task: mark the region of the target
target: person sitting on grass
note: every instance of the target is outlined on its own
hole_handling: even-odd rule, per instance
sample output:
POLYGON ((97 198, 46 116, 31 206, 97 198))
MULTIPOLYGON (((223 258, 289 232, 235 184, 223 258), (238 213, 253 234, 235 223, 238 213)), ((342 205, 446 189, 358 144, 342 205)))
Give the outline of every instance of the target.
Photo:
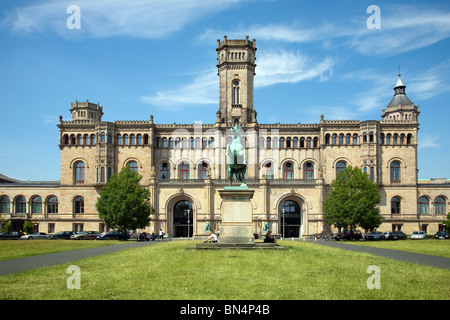
POLYGON ((276 243, 276 239, 273 237, 272 232, 273 231, 269 230, 266 235, 266 238, 264 239, 264 243, 276 243))
POLYGON ((217 241, 217 237, 213 232, 209 232, 209 238, 208 236, 207 240, 203 241, 206 243, 209 242, 216 243, 217 241))

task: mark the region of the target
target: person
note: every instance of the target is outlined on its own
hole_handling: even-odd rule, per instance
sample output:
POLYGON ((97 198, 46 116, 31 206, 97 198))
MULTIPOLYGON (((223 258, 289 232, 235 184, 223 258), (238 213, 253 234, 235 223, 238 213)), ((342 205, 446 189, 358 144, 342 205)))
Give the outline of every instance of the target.
POLYGON ((159 240, 165 240, 163 238, 164 234, 163 230, 160 228, 159 235, 159 240))
POLYGON ((209 232, 209 236, 205 242, 206 244, 206 242, 210 242, 214 243, 217 242, 217 237, 213 232, 209 232))
POLYGON ((272 232, 273 231, 269 230, 266 235, 266 238, 264 239, 264 243, 276 243, 276 239, 273 237, 272 232))

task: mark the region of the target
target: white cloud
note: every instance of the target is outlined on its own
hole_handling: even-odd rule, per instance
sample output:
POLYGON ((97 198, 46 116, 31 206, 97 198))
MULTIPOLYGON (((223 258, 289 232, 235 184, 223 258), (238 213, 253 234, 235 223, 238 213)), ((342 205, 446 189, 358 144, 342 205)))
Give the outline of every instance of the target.
MULTIPOLYGON (((81 25, 80 33, 92 37, 101 38, 115 36, 126 36, 148 38, 161 38, 181 29, 188 24, 196 20, 233 7, 244 0, 216 0, 212 1, 206 0, 199 1, 181 0, 131 0, 127 1, 119 0, 77 0, 76 5, 80 7, 81 25)), ((66 12, 67 7, 75 3, 71 0, 56 1, 55 0, 19 8, 9 12, 1 24, 6 26, 10 26, 13 31, 22 33, 54 31, 61 36, 74 35, 73 31, 67 29, 66 21, 71 16, 66 12)))
POLYGON ((317 78, 321 81, 325 81, 328 77, 332 75, 332 68, 335 62, 333 58, 328 57, 321 61, 317 62, 314 61, 309 57, 298 52, 280 50, 276 52, 264 52, 258 57, 257 64, 257 75, 255 78, 255 87, 257 88, 269 86, 280 83, 297 83, 303 81, 311 80, 317 78))
MULTIPOLYGON (((310 58, 297 52, 281 50, 277 52, 265 53, 258 57, 258 62, 255 79, 255 89, 282 83, 294 83, 316 79, 320 81, 326 81, 331 75, 334 62, 333 58, 325 58, 323 61, 315 62, 310 58)), ((217 105, 219 100, 219 78, 217 75, 217 69, 210 69, 198 74, 188 83, 177 88, 173 89, 161 90, 152 95, 143 95, 139 100, 144 103, 167 109, 176 110, 182 109, 187 105, 194 106, 217 105)))
POLYGON ((158 91, 153 95, 147 95, 140 97, 140 101, 147 104, 153 105, 159 108, 174 110, 179 110, 185 107, 186 105, 199 106, 211 104, 218 104, 219 83, 216 69, 211 69, 196 75, 190 83, 183 85, 178 88, 158 91))
POLYGON ((432 136, 428 134, 424 134, 419 136, 419 148, 430 148, 439 147, 439 144, 435 142, 439 139, 439 136, 432 136))

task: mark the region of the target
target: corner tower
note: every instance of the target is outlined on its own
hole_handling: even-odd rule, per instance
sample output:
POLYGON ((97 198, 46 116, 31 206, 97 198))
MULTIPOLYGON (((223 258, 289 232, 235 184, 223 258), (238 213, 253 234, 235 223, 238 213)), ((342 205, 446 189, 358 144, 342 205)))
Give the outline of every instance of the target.
POLYGON ((397 120, 410 121, 417 122, 419 113, 419 107, 414 105, 406 95, 405 90, 406 86, 402 82, 401 76, 399 73, 397 82, 393 89, 394 89, 394 96, 391 101, 387 106, 386 109, 382 110, 382 120, 397 120))
POLYGON ((219 105, 216 122, 226 124, 227 127, 238 125, 242 127, 246 127, 252 124, 256 124, 256 112, 254 109, 254 80, 256 64, 255 51, 256 53, 255 38, 251 42, 246 35, 246 39, 232 40, 227 39, 225 35, 223 41, 217 40, 217 52, 219 83, 220 92, 219 105))

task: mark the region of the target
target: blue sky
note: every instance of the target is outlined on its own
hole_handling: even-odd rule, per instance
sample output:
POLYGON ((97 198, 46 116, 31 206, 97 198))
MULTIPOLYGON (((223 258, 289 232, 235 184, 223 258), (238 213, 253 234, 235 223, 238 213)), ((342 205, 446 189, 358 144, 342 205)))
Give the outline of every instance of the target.
POLYGON ((254 101, 259 123, 319 123, 321 113, 328 119, 380 120, 382 110, 391 100, 399 66, 408 97, 420 108, 419 153, 419 178, 450 177, 450 141, 447 130, 450 114, 450 3, 446 1, 380 1, 210 0, 198 1, 176 0, 145 1, 101 0, 5 0, 0 2, 0 93, 1 97, 0 138, 0 173, 20 180, 60 180, 57 118, 70 119, 70 103, 76 100, 98 102, 104 107, 103 121, 128 120, 147 120, 152 113, 156 123, 192 123, 196 121, 214 124, 218 103, 218 79, 216 67, 216 41, 226 35, 230 38, 256 38, 257 53, 254 101), (368 28, 367 22, 372 23, 373 11, 366 12, 370 5, 376 5, 380 10, 379 29, 368 28), (74 22, 69 5, 76 5, 80 10, 80 29, 70 29, 66 26, 74 22))

